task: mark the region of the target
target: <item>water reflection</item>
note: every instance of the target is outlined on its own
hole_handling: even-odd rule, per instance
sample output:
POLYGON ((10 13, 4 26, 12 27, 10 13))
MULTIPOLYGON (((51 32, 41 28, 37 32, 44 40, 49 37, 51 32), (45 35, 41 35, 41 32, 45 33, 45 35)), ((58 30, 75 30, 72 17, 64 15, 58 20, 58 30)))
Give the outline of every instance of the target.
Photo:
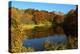
POLYGON ((52 27, 48 28, 42 27, 35 27, 34 29, 28 30, 25 31, 27 36, 29 36, 29 39, 40 38, 50 36, 54 36, 52 35, 58 34, 56 35, 64 34, 64 31, 62 27, 58 26, 57 27, 53 29, 52 27))
POLYGON ((74 38, 78 39, 77 38, 73 36, 66 36, 65 32, 64 34, 64 29, 60 26, 58 26, 54 28, 50 27, 51 28, 40 27, 35 27, 34 29, 28 30, 27 29, 26 34, 28 38, 27 37, 24 41, 23 39, 23 47, 24 45, 27 49, 27 47, 31 47, 35 49, 35 51, 40 51, 49 50, 53 50, 64 49, 68 49, 77 48, 77 41, 73 39, 76 39, 74 38), (49 48, 49 49, 48 50, 48 48, 49 48))
POLYGON ((23 45, 26 47, 31 47, 35 49, 37 51, 39 51, 44 50, 44 46, 42 44, 45 42, 51 43, 51 44, 56 43, 60 44, 58 43, 66 43, 67 39, 66 35, 64 34, 59 35, 61 34, 57 35, 59 34, 54 34, 56 35, 46 37, 40 38, 30 39, 26 39, 23 41, 23 45))

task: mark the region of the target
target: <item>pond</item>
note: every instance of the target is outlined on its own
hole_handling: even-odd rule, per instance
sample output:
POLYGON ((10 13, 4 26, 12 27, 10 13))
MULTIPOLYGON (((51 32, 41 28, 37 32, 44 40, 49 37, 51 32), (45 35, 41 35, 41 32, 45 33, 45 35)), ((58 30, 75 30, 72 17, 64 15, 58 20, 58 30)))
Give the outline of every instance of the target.
POLYGON ((45 42, 52 43, 66 43, 67 39, 67 36, 64 34, 58 34, 60 35, 56 34, 52 36, 43 37, 41 38, 29 39, 25 39, 23 42, 23 46, 27 47, 31 47, 35 49, 37 51, 43 51, 44 50, 44 46, 41 44, 45 42))

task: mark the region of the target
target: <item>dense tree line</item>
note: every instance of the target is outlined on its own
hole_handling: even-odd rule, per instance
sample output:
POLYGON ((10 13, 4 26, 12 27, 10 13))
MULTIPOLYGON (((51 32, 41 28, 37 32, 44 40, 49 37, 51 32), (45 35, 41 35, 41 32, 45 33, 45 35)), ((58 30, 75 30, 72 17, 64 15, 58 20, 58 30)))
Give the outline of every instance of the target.
POLYGON ((64 19, 63 26, 64 30, 66 34, 67 35, 71 35, 75 36, 73 35, 77 36, 78 30, 78 8, 77 6, 75 10, 70 10, 66 15, 64 19))
POLYGON ((11 13, 12 11, 11 15, 12 13, 12 18, 14 18, 22 21, 19 22, 26 23, 27 24, 32 22, 33 23, 35 24, 44 23, 48 21, 48 22, 52 22, 55 18, 55 21, 59 23, 63 21, 63 17, 65 16, 57 14, 54 12, 49 12, 44 10, 40 10, 30 9, 22 10, 15 8, 11 8, 11 13))

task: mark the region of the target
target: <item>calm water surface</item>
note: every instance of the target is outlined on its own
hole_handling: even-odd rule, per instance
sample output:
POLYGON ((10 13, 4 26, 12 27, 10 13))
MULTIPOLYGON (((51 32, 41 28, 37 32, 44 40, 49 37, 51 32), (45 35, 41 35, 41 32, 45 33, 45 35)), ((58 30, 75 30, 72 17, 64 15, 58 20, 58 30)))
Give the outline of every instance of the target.
POLYGON ((47 41, 47 42, 52 43, 66 43, 67 39, 66 35, 64 34, 59 35, 61 34, 57 35, 59 34, 54 34, 56 35, 45 37, 41 38, 29 39, 25 39, 23 42, 23 46, 27 47, 31 47, 35 49, 37 51, 42 51, 44 48, 42 44, 43 43, 47 41))

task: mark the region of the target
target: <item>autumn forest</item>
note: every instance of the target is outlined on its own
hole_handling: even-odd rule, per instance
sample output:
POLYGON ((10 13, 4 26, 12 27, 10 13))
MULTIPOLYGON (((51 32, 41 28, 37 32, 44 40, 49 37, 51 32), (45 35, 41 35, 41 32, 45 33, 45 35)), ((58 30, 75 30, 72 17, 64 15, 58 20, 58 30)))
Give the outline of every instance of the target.
POLYGON ((73 5, 77 8, 69 10, 66 14, 60 11, 59 12, 53 11, 49 12, 51 11, 44 10, 40 10, 32 8, 24 9, 20 9, 16 7, 9 7, 9 34, 10 32, 9 39, 9 51, 12 52, 27 52, 42 51, 58 50, 74 49, 77 49, 78 47, 78 42, 77 44, 78 40, 78 11, 77 13, 78 9, 77 5, 73 5))

